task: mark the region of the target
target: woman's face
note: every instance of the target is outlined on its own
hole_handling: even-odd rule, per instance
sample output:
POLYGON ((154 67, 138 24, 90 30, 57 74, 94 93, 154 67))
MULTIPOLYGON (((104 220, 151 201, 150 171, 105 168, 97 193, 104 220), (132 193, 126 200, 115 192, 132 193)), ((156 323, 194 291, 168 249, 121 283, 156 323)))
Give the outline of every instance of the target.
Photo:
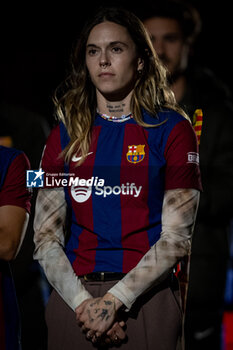
POLYGON ((90 77, 98 92, 108 99, 123 99, 133 89, 136 78, 138 74, 138 70, 143 68, 142 60, 137 56, 136 47, 126 28, 113 22, 109 22, 105 21, 95 26, 91 31, 88 38, 86 48, 86 64, 90 77))

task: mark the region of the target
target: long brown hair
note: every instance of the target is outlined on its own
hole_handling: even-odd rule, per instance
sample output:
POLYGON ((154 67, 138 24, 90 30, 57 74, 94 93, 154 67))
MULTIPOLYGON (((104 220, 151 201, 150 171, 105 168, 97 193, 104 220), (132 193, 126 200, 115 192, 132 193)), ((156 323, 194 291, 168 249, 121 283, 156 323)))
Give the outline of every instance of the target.
POLYGON ((64 151, 65 160, 69 162, 75 151, 81 154, 83 161, 88 152, 91 140, 91 133, 97 106, 95 87, 89 77, 85 61, 86 49, 86 44, 90 33, 94 26, 105 21, 113 22, 126 28, 135 44, 137 51, 139 57, 143 59, 144 65, 142 72, 137 76, 131 101, 131 111, 136 122, 140 125, 146 127, 150 127, 155 126, 147 124, 143 121, 141 108, 143 108, 153 116, 156 117, 157 112, 164 108, 172 109, 177 111, 185 117, 188 118, 184 112, 177 104, 173 93, 167 84, 167 73, 165 68, 158 59, 148 34, 139 18, 127 10, 113 7, 109 8, 104 7, 99 10, 92 19, 87 22, 82 31, 76 46, 74 48, 71 58, 71 69, 70 73, 64 82, 55 90, 54 100, 57 115, 59 120, 63 121, 70 137, 70 141, 64 151))

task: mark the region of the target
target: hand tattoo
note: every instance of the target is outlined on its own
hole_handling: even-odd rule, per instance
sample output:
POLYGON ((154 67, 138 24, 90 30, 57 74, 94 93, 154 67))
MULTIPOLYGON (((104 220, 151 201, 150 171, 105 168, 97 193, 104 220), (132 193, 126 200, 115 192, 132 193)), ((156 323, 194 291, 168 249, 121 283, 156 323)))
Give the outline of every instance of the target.
POLYGON ((87 309, 88 319, 89 317, 89 322, 91 323, 95 320, 91 317, 91 313, 89 309, 87 309))
POLYGON ((106 309, 102 309, 102 311, 100 315, 97 317, 100 318, 103 320, 105 319, 106 322, 109 318, 111 316, 108 314, 108 310, 106 309))
MULTIPOLYGON (((94 307, 99 305, 100 300, 96 300, 98 301, 95 301, 90 304, 90 308, 87 309, 88 319, 89 317, 89 322, 92 323, 94 322, 94 318, 92 317, 93 313, 99 318, 101 318, 101 320, 105 320, 106 321, 110 318, 111 314, 109 314, 109 309, 105 308, 102 308, 102 312, 100 307, 94 307)), ((112 301, 108 300, 104 300, 104 304, 107 306, 111 306, 113 304, 112 301)))

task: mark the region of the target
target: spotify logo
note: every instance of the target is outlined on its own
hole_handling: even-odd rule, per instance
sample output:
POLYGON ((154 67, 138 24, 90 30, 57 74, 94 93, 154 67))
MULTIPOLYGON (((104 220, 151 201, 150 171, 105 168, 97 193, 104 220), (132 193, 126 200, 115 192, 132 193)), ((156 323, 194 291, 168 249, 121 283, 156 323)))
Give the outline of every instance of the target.
POLYGON ((88 200, 91 195, 92 191, 92 186, 77 186, 73 185, 71 188, 71 194, 75 201, 79 203, 82 203, 88 200))

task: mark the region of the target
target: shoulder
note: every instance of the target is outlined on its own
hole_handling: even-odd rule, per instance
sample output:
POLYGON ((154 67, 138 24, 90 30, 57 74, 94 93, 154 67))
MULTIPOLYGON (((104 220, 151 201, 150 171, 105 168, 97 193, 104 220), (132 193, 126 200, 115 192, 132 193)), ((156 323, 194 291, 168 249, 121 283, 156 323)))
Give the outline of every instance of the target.
POLYGON ((0 146, 0 172, 3 176, 7 174, 8 169, 13 167, 17 172, 23 169, 29 169, 30 167, 30 163, 28 158, 24 152, 15 148, 0 146))
POLYGON ((61 148, 61 130, 63 127, 63 123, 59 122, 61 123, 55 125, 50 132, 50 133, 47 138, 44 149, 42 158, 51 154, 51 158, 55 156, 55 153, 60 153, 62 149, 61 148))
POLYGON ((57 139, 55 138, 59 137, 60 133, 60 127, 62 123, 61 122, 56 124, 52 127, 52 128, 47 138, 47 142, 51 140, 52 139, 57 139))
POLYGON ((60 122, 54 126, 51 131, 47 139, 46 144, 47 145, 51 145, 64 142, 68 143, 69 142, 69 138, 66 127, 65 126, 62 122, 60 122))
POLYGON ((22 186, 23 187, 25 187, 26 171, 31 169, 30 168, 30 163, 28 159, 28 158, 24 152, 17 152, 16 156, 12 160, 9 165, 8 170, 7 168, 6 178, 9 183, 9 178, 12 184, 16 183, 22 186))
POLYGON ((12 166, 14 165, 17 169, 17 167, 21 169, 28 170, 30 169, 30 162, 27 156, 24 152, 20 151, 18 151, 15 155, 14 159, 12 160, 11 165, 12 166))
POLYGON ((8 162, 5 162, 4 167, 1 166, 0 179, 1 194, 0 197, 0 206, 7 205, 12 205, 21 207, 25 209, 30 213, 30 206, 31 194, 26 187, 26 171, 30 169, 30 164, 28 158, 25 153, 15 148, 3 149, 0 146, 0 161, 2 161, 2 156, 8 155, 8 162))
POLYGON ((42 168, 48 172, 52 172, 63 166, 63 160, 60 156, 62 151, 65 147, 67 144, 69 140, 67 132, 65 127, 63 123, 61 121, 60 123, 54 126, 51 131, 47 139, 44 149, 42 157, 42 161, 41 164, 42 168))
POLYGON ((13 159, 20 154, 24 153, 20 150, 14 148, 2 146, 0 146, 0 155, 1 159, 4 158, 13 159))
POLYGON ((148 111, 143 110, 143 119, 146 123, 154 125, 160 125, 161 123, 167 126, 173 126, 181 121, 186 120, 188 120, 186 118, 179 113, 174 110, 170 109, 163 109, 156 114, 152 115, 147 112, 148 111))
POLYGON ((164 109, 156 114, 155 116, 151 116, 146 112, 144 112, 144 121, 149 124, 153 125, 155 127, 148 127, 147 129, 149 133, 153 134, 152 138, 153 140, 156 133, 156 137, 162 138, 162 143, 165 145, 168 138, 174 134, 174 137, 177 137, 178 134, 194 134, 194 131, 190 121, 183 116, 179 113, 173 110, 169 109, 164 109))

